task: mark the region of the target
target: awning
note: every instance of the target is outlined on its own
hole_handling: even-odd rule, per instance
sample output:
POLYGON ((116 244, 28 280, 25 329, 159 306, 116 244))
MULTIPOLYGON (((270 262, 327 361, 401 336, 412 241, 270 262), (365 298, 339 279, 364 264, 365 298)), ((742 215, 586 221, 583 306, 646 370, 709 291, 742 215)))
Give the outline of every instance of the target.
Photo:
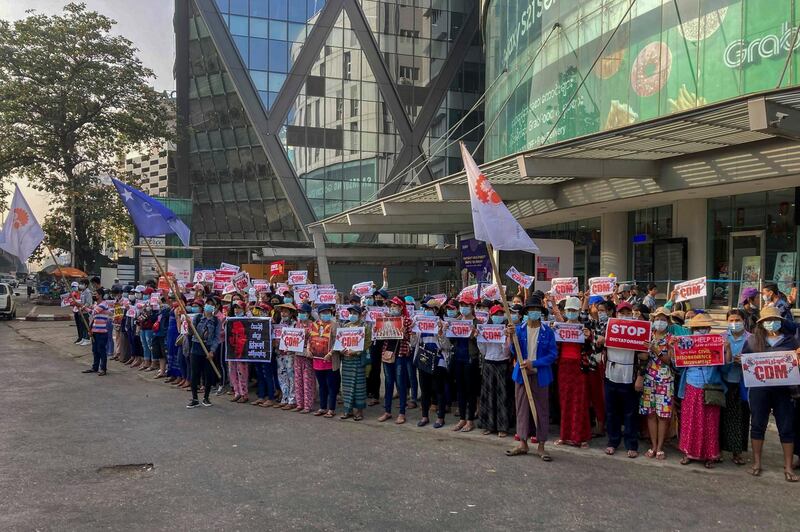
MULTIPOLYGON (((794 140, 800 138, 800 90, 794 89, 749 96, 646 122, 553 144, 502 158, 481 166, 482 170, 515 215, 527 227, 525 220, 552 223, 554 216, 541 218, 543 214, 571 210, 583 206, 653 194, 696 190, 697 186, 726 185, 725 171, 716 171, 717 182, 710 175, 699 179, 685 170, 694 157, 705 152, 723 152, 728 149, 781 137, 794 140)), ((309 225, 310 231, 320 233, 386 233, 435 234, 471 232, 472 226, 466 175, 463 171, 365 204, 309 225)), ((752 172, 749 177, 746 171, 730 178, 738 182, 773 177, 769 172, 752 172)))

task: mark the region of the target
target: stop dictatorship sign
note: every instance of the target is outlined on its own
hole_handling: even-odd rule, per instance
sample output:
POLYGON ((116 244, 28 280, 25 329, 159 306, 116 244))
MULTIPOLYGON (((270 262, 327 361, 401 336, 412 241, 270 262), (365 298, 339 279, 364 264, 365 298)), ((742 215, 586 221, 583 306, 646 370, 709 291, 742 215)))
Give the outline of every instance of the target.
POLYGON ((642 320, 633 320, 616 318, 612 318, 608 320, 605 337, 605 347, 612 348, 640 351, 647 351, 649 347, 649 343, 651 332, 651 322, 642 320))

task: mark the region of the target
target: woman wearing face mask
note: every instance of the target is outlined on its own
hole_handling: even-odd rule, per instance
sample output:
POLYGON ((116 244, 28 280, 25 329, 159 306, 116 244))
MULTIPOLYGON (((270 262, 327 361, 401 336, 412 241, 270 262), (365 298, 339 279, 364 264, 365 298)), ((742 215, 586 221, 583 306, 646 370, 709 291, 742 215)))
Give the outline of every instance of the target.
POLYGON ((673 410, 672 405, 674 390, 674 377, 670 363, 672 358, 672 336, 667 332, 670 312, 662 306, 653 313, 652 331, 649 351, 645 353, 640 353, 641 369, 635 385, 637 391, 642 392, 639 410, 640 414, 647 417, 647 424, 651 442, 651 448, 645 453, 645 457, 663 460, 667 457, 663 449, 669 428, 673 410))
MULTIPOLYGON (((281 391, 281 401, 275 403, 274 407, 286 410, 294 410, 297 406, 295 398, 294 373, 294 364, 295 354, 290 351, 277 349, 277 341, 274 351, 277 355, 276 360, 279 384, 281 391)), ((279 324, 286 327, 296 327, 296 321, 297 310, 293 303, 278 305, 277 309, 280 311, 280 319, 279 324)), ((259 398, 262 404, 266 402, 259 387, 259 398)))
POLYGON ((745 315, 740 309, 732 309, 726 314, 727 326, 726 339, 731 350, 732 362, 722 367, 722 375, 726 388, 726 407, 721 410, 720 431, 720 446, 722 451, 731 452, 733 456, 732 461, 737 465, 744 465, 746 462, 742 455, 747 449, 750 413, 747 398, 747 392, 743 382, 741 362, 741 353, 750 336, 745 329, 745 315))
POLYGON ((201 345, 202 341, 209 353, 213 353, 216 349, 219 341, 220 320, 215 316, 218 309, 216 302, 213 298, 207 298, 203 307, 203 313, 194 317, 194 328, 197 332, 196 336, 190 327, 187 340, 191 341, 191 385, 192 399, 186 408, 194 408, 201 405, 207 407, 211 406, 209 398, 213 381, 213 371, 210 363, 201 345), (204 385, 204 396, 202 403, 198 402, 198 390, 202 378, 204 385))
MULTIPOLYGON (((304 352, 295 354, 293 363, 294 371, 294 392, 297 405, 295 411, 305 414, 309 413, 313 407, 314 403, 315 387, 315 377, 310 350, 306 340, 306 346, 304 352)), ((312 310, 310 304, 301 304, 298 308, 298 318, 295 324, 295 328, 303 328, 306 332, 306 338, 308 338, 312 324, 310 317, 312 310)))
MULTIPOLYGON (((426 426, 429 422, 429 414, 434 395, 436 399, 437 411, 437 419, 433 428, 441 428, 444 424, 446 405, 446 390, 448 375, 447 360, 443 355, 441 346, 449 343, 443 335, 443 322, 440 321, 434 333, 417 333, 416 336, 414 361, 419 370, 419 381, 421 389, 421 419, 416 426, 421 427, 426 426), (419 360, 420 353, 423 348, 429 353, 436 353, 432 373, 429 366, 421 366, 419 360)), ((430 299, 422 303, 425 317, 439 317, 439 303, 435 300, 430 299)))
POLYGON ((351 418, 360 422, 363 418, 363 411, 366 406, 366 376, 364 370, 364 362, 367 355, 366 350, 371 342, 371 328, 362 321, 363 309, 357 305, 353 305, 348 308, 348 319, 343 328, 364 327, 364 350, 354 350, 346 349, 334 352, 339 356, 341 368, 341 383, 344 414, 339 418, 343 420, 351 418))
POLYGON ((480 393, 480 353, 477 342, 475 327, 477 323, 474 314, 474 301, 470 295, 464 295, 459 303, 459 320, 471 321, 473 325, 473 332, 469 338, 450 338, 453 346, 453 360, 452 369, 455 379, 455 386, 459 409, 460 420, 451 430, 456 431, 469 432, 474 430, 474 422, 476 415, 478 394, 480 393))
MULTIPOLYGON (((584 332, 586 339, 585 343, 563 342, 558 342, 558 360, 557 375, 559 400, 561 413, 560 438, 554 444, 559 445, 570 445, 588 449, 591 434, 591 427, 589 417, 589 407, 588 386, 586 375, 581 366, 581 360, 584 348, 591 349, 591 341, 590 332, 587 328, 584 332)), ((578 325, 582 325, 579 318, 581 305, 580 300, 576 297, 568 297, 565 301, 563 315, 558 306, 554 307, 555 321, 578 325)))
MULTIPOLYGON (((483 360, 480 399, 480 407, 478 423, 479 427, 483 429, 482 435, 497 433, 500 438, 506 437, 513 427, 513 402, 510 375, 510 348, 511 338, 507 335, 504 344, 478 342, 478 347, 483 360)), ((502 325, 506 323, 503 306, 495 304, 489 311, 491 325, 502 325)))
MULTIPOLYGON (((379 404, 381 383, 380 381, 382 364, 381 357, 381 353, 382 341, 375 341, 368 346, 370 362, 369 374, 367 376, 367 406, 373 406, 379 404)), ((367 295, 362 298, 360 302, 366 313, 369 308, 376 305, 375 296, 378 292, 377 291, 372 294, 367 295)))
POLYGON ((333 319, 333 307, 329 305, 321 305, 317 308, 319 320, 312 325, 308 333, 307 345, 312 356, 312 362, 319 389, 319 395, 320 409, 313 415, 328 418, 333 418, 335 414, 336 400, 340 383, 340 364, 338 354, 333 352, 333 345, 335 337, 336 325, 333 319))
POLYGON ((591 334, 591 351, 589 355, 591 363, 594 369, 587 373, 587 385, 590 407, 594 413, 595 419, 595 426, 592 433, 593 436, 601 437, 605 435, 605 406, 604 385, 605 363, 603 357, 605 332, 608 319, 613 312, 613 304, 607 301, 601 296, 592 296, 583 300, 583 312, 581 317, 591 334))
MULTIPOLYGON (((719 438, 720 406, 705 403, 704 386, 709 385, 723 386, 722 376, 720 366, 692 366, 684 369, 681 379, 678 395, 682 399, 681 407, 679 449, 685 456, 680 462, 683 466, 694 460, 703 461, 706 468, 710 469, 720 456, 719 438)), ((686 322, 686 326, 692 330, 692 335, 709 334, 714 323, 705 313, 701 313, 686 322)), ((730 361, 730 351, 726 346, 726 362, 730 361)))
MULTIPOLYGON (((167 352, 167 362, 166 383, 172 384, 180 379, 182 375, 179 360, 179 356, 180 346, 176 345, 177 338, 179 337, 178 326, 180 313, 182 312, 178 303, 174 296, 170 296, 170 305, 166 340, 167 352)), ((182 295, 179 296, 184 299, 182 295)))
POLYGON ((158 317, 158 308, 153 308, 149 298, 149 294, 145 294, 148 298, 145 302, 141 311, 138 316, 137 324, 139 329, 139 334, 143 351, 143 362, 139 367, 139 371, 152 371, 156 369, 157 365, 152 359, 152 354, 153 326, 158 317))
POLYGON ((535 427, 535 434, 538 444, 537 455, 544 461, 548 462, 552 460, 545 448, 549 430, 549 387, 553 380, 552 364, 557 360, 557 348, 554 334, 550 328, 542 324, 544 304, 539 296, 533 295, 528 300, 523 310, 525 314, 525 322, 515 327, 508 325, 507 335, 517 334, 523 362, 521 367, 517 362, 514 343, 511 344, 511 355, 514 362, 512 377, 515 383, 516 429, 520 439, 518 446, 505 452, 508 457, 528 454, 528 441, 534 434, 533 421, 521 371, 527 371, 534 405, 538 415, 538 422, 535 427))
MULTIPOLYGON (((249 402, 248 384, 249 380, 249 364, 245 362, 228 361, 230 385, 233 391, 233 396, 229 401, 239 403, 245 403, 249 402)), ((246 313, 244 303, 238 299, 231 303, 228 310, 227 318, 244 318, 246 313)), ((231 320, 230 328, 236 326, 238 320, 231 320)), ((264 363, 260 363, 257 366, 267 365, 264 363)), ((228 338, 229 344, 232 338, 228 338)), ((237 324, 241 327, 241 322, 237 324)), ((229 345, 229 351, 232 346, 229 345)))
MULTIPOLYGON (((409 383, 410 393, 410 401, 407 406, 410 409, 416 409, 417 407, 419 385, 416 370, 412 362, 406 365, 407 381, 409 383)), ((410 317, 412 317, 416 310, 416 303, 414 297, 409 295, 404 297, 406 314, 410 317)), ((416 346, 412 343, 410 347, 412 349, 416 346)))
POLYGON ((167 345, 166 340, 168 328, 170 312, 170 308, 163 296, 155 310, 156 316, 153 327, 153 335, 151 343, 151 352, 153 364, 158 364, 158 371, 153 377, 157 379, 166 377, 167 353, 167 345))
MULTIPOLYGON (((748 392, 751 414, 751 427, 750 432, 753 451, 753 465, 750 473, 754 476, 760 476, 762 469, 762 453, 766 431, 770 413, 774 415, 783 452, 784 464, 784 477, 787 482, 798 482, 798 476, 793 473, 792 466, 795 432, 797 428, 794 424, 794 406, 792 396, 792 386, 764 386, 748 388, 748 392)), ((748 340, 742 350, 742 354, 770 352, 794 351, 796 357, 800 358, 800 351, 796 337, 786 333, 785 324, 781 318, 781 310, 776 307, 765 307, 761 311, 758 327, 748 340)))
POLYGON ((132 292, 128 294, 129 306, 129 311, 126 311, 126 315, 123 324, 124 329, 128 339, 128 344, 130 347, 130 357, 126 363, 132 368, 139 367, 143 361, 143 351, 138 329, 138 317, 140 310, 136 308, 137 302, 136 293, 132 292))
POLYGON ((179 333, 183 338, 181 345, 180 359, 181 371, 183 376, 182 380, 176 382, 175 385, 182 389, 189 390, 191 382, 191 359, 192 343, 189 335, 190 329, 188 320, 193 319, 202 312, 203 306, 198 304, 194 299, 190 302, 188 302, 186 308, 187 314, 181 314, 178 326, 179 333))
POLYGON ((408 391, 409 387, 407 366, 411 364, 410 342, 412 325, 406 311, 405 302, 397 296, 389 300, 389 316, 402 317, 403 327, 403 338, 381 341, 381 357, 383 365, 385 394, 384 399, 384 413, 378 418, 378 422, 384 422, 392 418, 392 406, 394 389, 396 384, 399 398, 399 413, 395 423, 403 425, 406 421, 406 412, 408 391))

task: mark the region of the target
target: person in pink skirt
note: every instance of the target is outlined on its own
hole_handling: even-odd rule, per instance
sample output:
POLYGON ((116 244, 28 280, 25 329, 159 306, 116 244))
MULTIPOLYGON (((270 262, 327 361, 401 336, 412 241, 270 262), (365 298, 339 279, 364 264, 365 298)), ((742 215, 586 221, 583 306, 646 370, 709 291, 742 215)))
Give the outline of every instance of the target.
MULTIPOLYGON (((704 462, 706 468, 711 469, 720 455, 720 443, 719 434, 721 407, 713 404, 706 404, 704 386, 719 387, 724 395, 724 387, 721 370, 722 366, 694 366, 685 368, 681 377, 678 396, 682 399, 680 421, 679 450, 685 455, 680 464, 685 465, 695 460, 704 462)), ((710 334, 714 322, 706 313, 698 313, 684 324, 693 332, 691 336, 674 337, 673 342, 677 344, 691 342, 692 336, 699 335, 710 334)), ((725 353, 725 363, 730 362, 730 350, 726 344, 725 353)))
MULTIPOLYGON (((306 350, 302 353, 296 353, 294 360, 294 393, 297 406, 294 411, 306 414, 310 412, 314 405, 315 387, 315 375, 311 355, 307 348, 306 343, 306 350)), ((294 327, 306 329, 307 333, 313 323, 310 319, 311 311, 311 306, 308 304, 301 304, 298 310, 298 319, 294 327)))
MULTIPOLYGON (((249 403, 248 392, 249 367, 247 362, 239 362, 229 361, 229 378, 234 395, 229 401, 240 403, 249 403)), ((226 326, 227 330, 227 357, 229 360, 236 357, 245 350, 246 336, 244 330, 244 326, 237 320, 227 320, 226 326)), ((234 300, 229 308, 228 317, 245 317, 245 302, 238 300, 234 300)))

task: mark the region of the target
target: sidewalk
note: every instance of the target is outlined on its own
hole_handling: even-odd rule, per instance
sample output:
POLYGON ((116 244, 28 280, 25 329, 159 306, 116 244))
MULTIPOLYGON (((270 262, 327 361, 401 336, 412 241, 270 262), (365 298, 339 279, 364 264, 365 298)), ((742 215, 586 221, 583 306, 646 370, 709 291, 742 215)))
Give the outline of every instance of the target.
MULTIPOLYGON (((700 474, 746 476, 750 465, 738 466, 731 463, 729 455, 725 455, 725 462, 716 465, 713 470, 705 470, 700 462, 684 466, 679 464, 680 454, 676 447, 677 443, 674 439, 667 443, 667 459, 663 461, 645 458, 643 454, 648 448, 648 441, 640 441, 640 456, 636 459, 629 459, 622 448, 613 456, 604 455, 605 438, 594 438, 587 449, 548 444, 548 449, 554 460, 569 460, 571 456, 593 456, 600 460, 616 460, 644 467, 667 467, 700 474)), ((395 425, 392 420, 380 424, 376 418, 383 412, 380 405, 365 410, 365 419, 357 424, 378 430, 418 431, 420 437, 447 438, 451 440, 486 445, 493 448, 490 452, 502 453, 514 443, 512 437, 500 438, 495 435, 482 436, 478 428, 470 433, 455 433, 451 430, 457 421, 453 414, 447 414, 446 425, 440 429, 433 429, 431 425, 420 428, 416 427, 420 409, 409 410, 406 424, 402 426, 395 425)), ((91 346, 80 346, 73 344, 76 337, 74 325, 63 323, 35 323, 19 321, 9 323, 13 329, 28 340, 45 344, 56 352, 74 360, 83 366, 90 366, 92 359, 91 346)), ((781 450, 774 425, 771 421, 765 445, 763 461, 765 468, 761 478, 783 482, 781 450)), ((109 379, 112 383, 114 378, 136 378, 141 380, 143 386, 165 386, 162 379, 153 380, 153 372, 140 372, 114 361, 109 361, 109 379)), ((254 417, 266 414, 277 420, 281 418, 296 419, 295 414, 274 409, 251 408, 254 417)), ((217 396, 212 394, 211 400, 217 408, 241 408, 242 405, 229 403, 227 395, 217 396)), ((175 389, 176 401, 188 402, 190 395, 175 389)), ((557 439, 559 428, 553 424, 550 431, 551 442, 557 439)), ((332 422, 356 424, 353 420, 340 421, 337 416, 332 422)))

